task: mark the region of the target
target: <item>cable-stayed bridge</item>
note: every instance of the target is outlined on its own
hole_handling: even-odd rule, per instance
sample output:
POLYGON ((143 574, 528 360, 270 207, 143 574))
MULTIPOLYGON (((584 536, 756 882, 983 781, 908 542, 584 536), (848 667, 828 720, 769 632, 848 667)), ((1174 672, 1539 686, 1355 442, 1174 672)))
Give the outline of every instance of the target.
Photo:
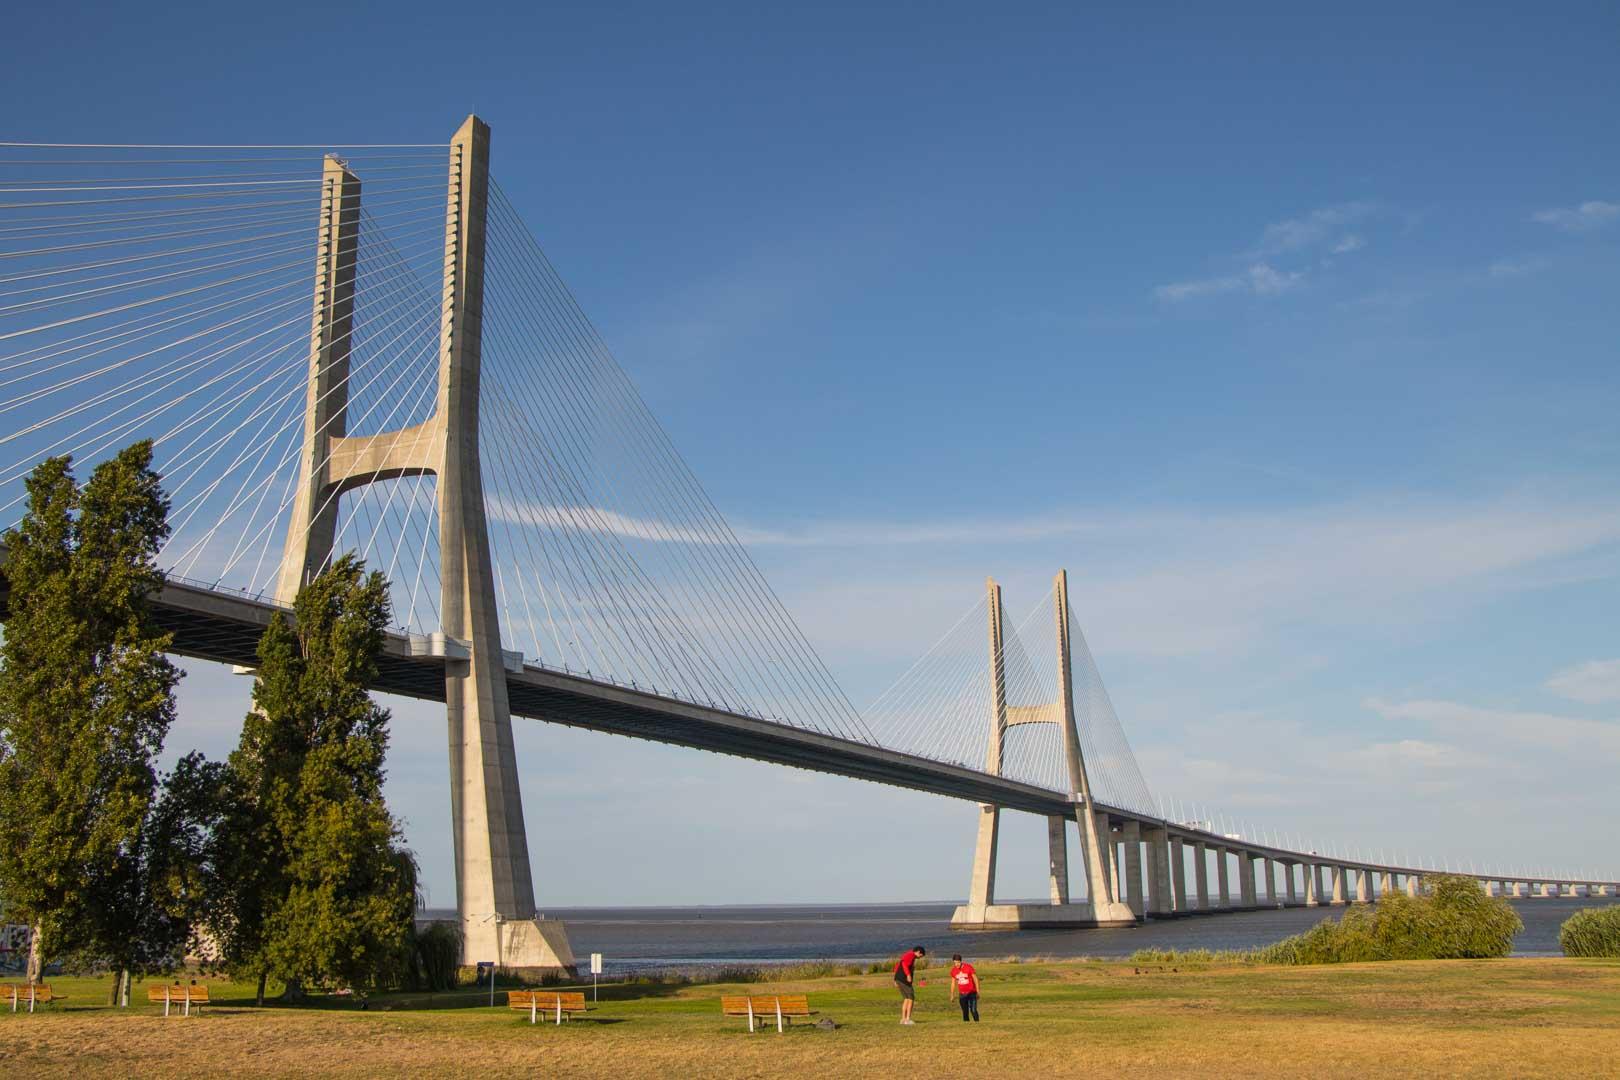
MULTIPOLYGON (((138 438, 151 438, 172 504, 158 612, 181 654, 249 667, 270 616, 339 553, 356 552, 389 577, 395 625, 376 689, 446 703, 459 909, 468 957, 524 967, 573 964, 564 929, 536 912, 511 725, 513 715, 667 742, 967 799, 981 804, 968 899, 954 919, 958 927, 1128 925, 1140 919, 1295 903, 1371 901, 1434 868, 1318 852, 1167 815, 1142 776, 1071 607, 1064 574, 1023 620, 1006 617, 996 584, 864 714, 853 706, 671 443, 490 173, 490 130, 471 117, 448 144, 347 146, 0 145, 0 523, 25 512, 24 477, 43 457, 69 453, 84 467, 138 438), (994 890, 1001 809, 1048 818, 1050 903, 998 905, 994 890), (1084 888, 1070 893, 1069 823, 1073 821, 1084 888)), ((1617 889, 1583 875, 1475 874, 1498 889, 1617 889)))

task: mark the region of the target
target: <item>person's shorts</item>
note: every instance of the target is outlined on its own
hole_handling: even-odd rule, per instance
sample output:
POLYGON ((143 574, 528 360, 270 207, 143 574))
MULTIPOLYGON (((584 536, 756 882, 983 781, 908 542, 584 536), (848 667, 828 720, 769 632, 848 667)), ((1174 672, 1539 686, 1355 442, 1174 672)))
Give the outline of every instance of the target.
POLYGON ((897 988, 903 999, 910 1000, 914 1000, 914 988, 912 984, 897 978, 895 981, 897 988))

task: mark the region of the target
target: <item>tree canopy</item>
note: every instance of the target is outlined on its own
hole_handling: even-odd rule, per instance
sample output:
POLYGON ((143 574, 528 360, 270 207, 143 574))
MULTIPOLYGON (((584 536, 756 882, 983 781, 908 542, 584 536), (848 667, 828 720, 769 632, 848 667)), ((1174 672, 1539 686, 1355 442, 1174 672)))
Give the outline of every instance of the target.
POLYGON ((151 443, 139 442, 97 466, 83 487, 76 484, 68 457, 46 459, 28 477, 25 517, 3 537, 9 611, 0 656, 0 871, 10 915, 34 926, 36 944, 28 975, 37 977, 39 955, 84 950, 125 966, 141 963, 131 946, 145 917, 140 890, 130 888, 151 845, 145 836, 159 783, 154 763, 175 713, 173 692, 180 675, 164 654, 171 640, 154 624, 147 598, 162 583, 155 558, 168 534, 168 502, 151 467, 151 443))

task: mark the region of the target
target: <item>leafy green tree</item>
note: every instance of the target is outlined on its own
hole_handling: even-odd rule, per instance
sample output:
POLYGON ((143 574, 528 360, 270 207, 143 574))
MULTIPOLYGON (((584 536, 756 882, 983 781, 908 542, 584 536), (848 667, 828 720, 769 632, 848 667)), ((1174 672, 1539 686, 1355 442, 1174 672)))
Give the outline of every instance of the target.
POLYGON ((46 952, 100 951, 137 933, 143 917, 136 894, 117 887, 138 849, 158 785, 153 763, 174 715, 173 690, 180 674, 164 655, 171 639, 156 628, 146 598, 162 583, 154 558, 168 534, 167 503, 151 464, 151 443, 141 441, 98 466, 81 490, 65 457, 43 461, 27 479, 27 510, 21 523, 3 536, 9 612, 0 657, 0 871, 11 912, 35 928, 27 977, 37 980, 46 952))
POLYGON ((84 959, 109 964, 119 975, 111 991, 127 1006, 131 977, 170 971, 182 963, 188 946, 201 947, 197 931, 210 920, 210 840, 220 816, 225 766, 194 752, 181 759, 163 781, 136 836, 94 891, 103 900, 91 914, 94 933, 84 959))
POLYGON ((358 988, 372 987, 394 976, 409 940, 415 905, 415 867, 382 795, 389 714, 371 700, 367 688, 375 678, 388 618, 387 584, 379 573, 366 574, 361 561, 346 555, 305 587, 296 599, 291 623, 278 612, 261 639, 253 710, 245 719, 240 743, 228 762, 229 807, 218 831, 216 866, 222 900, 216 928, 226 963, 240 973, 257 975, 261 1002, 268 979, 282 980, 295 998, 306 984, 334 982, 358 988))

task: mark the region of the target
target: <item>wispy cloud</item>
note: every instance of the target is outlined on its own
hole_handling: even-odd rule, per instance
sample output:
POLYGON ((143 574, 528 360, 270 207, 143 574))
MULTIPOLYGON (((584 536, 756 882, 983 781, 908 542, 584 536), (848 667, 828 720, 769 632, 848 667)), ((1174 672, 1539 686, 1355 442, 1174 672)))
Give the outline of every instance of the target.
POLYGON ((1613 224, 1620 220, 1620 203, 1597 200, 1589 200, 1572 207, 1553 208, 1541 210, 1531 215, 1533 221, 1551 226, 1565 232, 1574 233, 1590 232, 1613 224))
MULTIPOLYGON (((841 546, 868 550, 856 563, 872 563, 871 580, 850 580, 847 558, 825 558, 841 567, 834 579, 848 591, 833 597, 826 581, 803 583, 790 608, 860 650, 885 652, 923 636, 909 621, 923 592, 951 590, 962 607, 975 600, 976 575, 992 569, 1000 579, 1041 582, 1059 565, 1071 565, 1074 600, 1109 652, 1147 657, 1247 654, 1306 623, 1326 627, 1406 629, 1413 622, 1460 610, 1564 572, 1566 561, 1620 541, 1620 512, 1609 495, 1588 498, 1559 500, 1513 496, 1464 501, 1433 498, 1301 504, 1287 509, 1203 514, 1178 511, 1105 510, 1084 516, 942 522, 852 522, 776 532, 777 542, 804 548, 841 546), (889 606, 860 597, 881 583, 912 599, 889 606), (852 605, 864 614, 851 623, 852 605)), ((779 548, 773 560, 794 557, 779 548)))
MULTIPOLYGON (((1257 255, 1270 256, 1319 247, 1345 227, 1372 216, 1377 211, 1377 204, 1367 201, 1353 201, 1315 209, 1301 216, 1272 223, 1264 228, 1256 250, 1257 255)), ((1344 253, 1365 246, 1362 237, 1345 235, 1335 245, 1335 253, 1344 253)))
POLYGON ((1342 256, 1362 249, 1367 245, 1363 234, 1346 231, 1347 226, 1376 214, 1378 205, 1364 200, 1318 208, 1298 217, 1267 224, 1253 249, 1234 255, 1231 261, 1247 264, 1244 270, 1160 285, 1153 290, 1159 301, 1175 303, 1206 297, 1237 294, 1270 297, 1294 290, 1305 279, 1306 271, 1279 265, 1279 260, 1297 262, 1309 253, 1342 256))
POLYGON ((1157 287, 1154 294, 1162 301, 1175 302, 1226 293, 1241 292, 1259 296, 1273 296, 1288 291, 1298 285, 1304 276, 1302 272, 1282 272, 1265 263, 1255 263, 1242 273, 1173 283, 1157 287))
POLYGON ((1546 683, 1546 689, 1567 699, 1589 704, 1620 702, 1620 659, 1590 661, 1563 669, 1553 674, 1546 683))

